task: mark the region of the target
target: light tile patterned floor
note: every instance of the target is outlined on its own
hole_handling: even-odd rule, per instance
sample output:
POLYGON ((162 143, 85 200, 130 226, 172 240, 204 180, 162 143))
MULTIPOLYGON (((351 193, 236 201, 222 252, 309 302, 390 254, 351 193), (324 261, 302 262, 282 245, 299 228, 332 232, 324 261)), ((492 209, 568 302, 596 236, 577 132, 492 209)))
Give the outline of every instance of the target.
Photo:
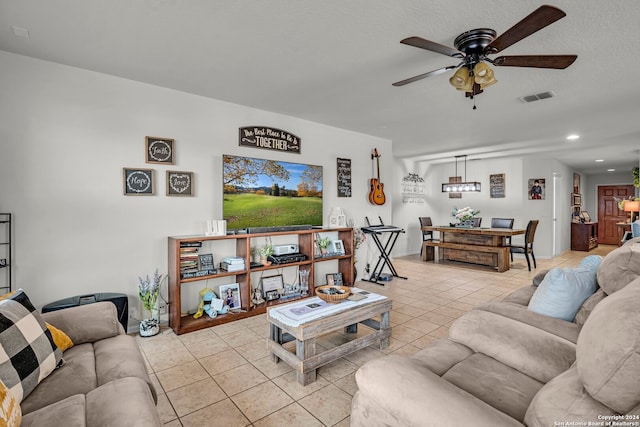
MULTIPOLYGON (((409 280, 395 279, 384 286, 359 281, 356 286, 389 296, 394 302, 390 319, 393 329, 389 348, 381 351, 375 346, 368 347, 319 369, 317 381, 305 387, 297 384, 295 373, 284 363, 274 364, 266 349, 265 341, 268 334, 268 326, 264 315, 177 336, 170 329, 153 338, 138 338, 150 374, 159 394, 158 407, 161 419, 166 426, 202 427, 211 425, 268 427, 273 426, 349 426, 351 398, 357 389, 354 377, 356 370, 367 361, 393 353, 410 355, 429 345, 433 341, 446 336, 450 324, 458 317, 480 303, 501 298, 515 289, 530 284, 533 276, 541 270, 559 266, 575 266, 587 255, 605 255, 615 247, 602 246, 590 252, 568 252, 552 259, 538 260, 538 268, 529 273, 523 256, 518 256, 509 271, 502 273, 450 264, 422 263, 417 255, 394 259, 394 267, 409 280)), ((318 340, 319 347, 332 348, 352 337, 336 332, 318 340)), ((369 333, 367 327, 360 325, 358 334, 369 333)))

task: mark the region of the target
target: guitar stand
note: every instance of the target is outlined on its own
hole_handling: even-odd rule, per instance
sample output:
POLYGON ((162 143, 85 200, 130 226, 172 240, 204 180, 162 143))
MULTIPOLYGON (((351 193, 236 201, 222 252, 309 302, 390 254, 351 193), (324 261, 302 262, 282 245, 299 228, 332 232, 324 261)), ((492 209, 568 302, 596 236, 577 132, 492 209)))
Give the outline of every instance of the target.
POLYGON ((360 228, 364 233, 370 235, 380 252, 378 260, 369 279, 362 280, 375 283, 384 287, 384 281, 390 281, 395 277, 405 279, 408 277, 399 276, 389 257, 400 233, 405 233, 405 230, 399 227, 385 225, 379 216, 380 225, 371 225, 367 217, 365 217, 368 226, 360 228), (381 273, 386 265, 392 273, 381 273), (389 233, 384 243, 381 240, 383 233, 389 233))

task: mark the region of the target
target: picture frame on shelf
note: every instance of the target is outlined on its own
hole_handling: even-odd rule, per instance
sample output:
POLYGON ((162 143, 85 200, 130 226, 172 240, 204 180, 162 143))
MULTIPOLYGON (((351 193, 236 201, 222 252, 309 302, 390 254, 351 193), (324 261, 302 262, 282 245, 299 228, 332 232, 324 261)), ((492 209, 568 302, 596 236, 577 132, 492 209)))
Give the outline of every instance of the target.
POLYGON ((241 309, 241 299, 240 288, 239 283, 232 283, 234 284, 219 285, 219 293, 220 299, 224 300, 224 305, 228 305, 230 309, 241 309))
POLYGON ((342 273, 338 272, 336 273, 330 273, 326 275, 327 285, 332 286, 343 286, 343 280, 342 273))
POLYGON ((194 172, 178 171, 166 171, 166 196, 194 196, 194 172))
POLYGON ((342 240, 335 240, 331 241, 328 248, 328 252, 334 254, 344 255, 345 254, 345 250, 344 245, 342 240))
POLYGON ((174 139, 149 136, 145 136, 145 153, 146 151, 145 159, 146 163, 173 165, 174 163, 174 147, 175 141, 174 139))
POLYGON ((155 191, 154 170, 150 169, 133 168, 123 167, 123 195, 137 196, 154 195, 155 191))
MULTIPOLYGON (((277 293, 279 298, 280 289, 283 289, 284 285, 283 278, 282 274, 272 276, 262 277, 261 281, 261 285, 266 299, 269 300, 269 294, 273 295, 273 290, 277 293)), ((272 299, 277 299, 276 297, 272 299)))
POLYGON ((584 220, 584 222, 591 222, 591 219, 589 214, 588 211, 582 211, 580 215, 580 218, 584 220))

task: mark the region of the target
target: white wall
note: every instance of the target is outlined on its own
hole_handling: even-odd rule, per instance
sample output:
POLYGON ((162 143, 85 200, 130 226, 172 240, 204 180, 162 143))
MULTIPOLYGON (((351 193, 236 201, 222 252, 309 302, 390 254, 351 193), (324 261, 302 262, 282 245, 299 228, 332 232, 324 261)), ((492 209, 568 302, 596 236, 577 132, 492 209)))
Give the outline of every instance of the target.
MULTIPOLYGON (((570 245, 570 219, 569 196, 573 178, 567 167, 551 159, 529 157, 523 158, 515 157, 467 161, 466 179, 470 181, 479 181, 482 186, 482 192, 463 194, 461 199, 449 199, 447 194, 441 193, 441 184, 455 174, 455 163, 435 164, 400 159, 396 161, 396 172, 394 178, 395 195, 393 216, 395 225, 404 227, 407 231, 398 241, 394 255, 398 256, 417 253, 420 249, 421 236, 418 219, 419 216, 430 216, 434 224, 448 224, 451 219, 450 214, 454 206, 458 208, 469 206, 480 211, 479 216, 483 218, 482 226, 489 226, 492 217, 515 218, 514 228, 526 228, 528 221, 532 219, 540 220, 535 239, 535 253, 538 258, 550 258, 553 254, 553 199, 554 195, 552 187, 554 173, 560 176, 557 196, 559 201, 557 214, 559 219, 565 219, 557 222, 556 254, 568 249, 570 245), (400 195, 402 177, 415 172, 425 179, 426 196, 425 205, 403 204, 400 195), (546 181, 546 200, 528 200, 527 190, 528 179, 543 177, 546 181), (489 195, 489 175, 505 173, 505 197, 492 199, 489 195)), ((457 174, 464 176, 464 168, 461 172, 459 162, 457 174)))
MULTIPOLYGON (((152 274, 156 267, 163 273, 167 273, 167 236, 204 233, 204 220, 222 217, 221 155, 232 154, 324 165, 324 216, 326 220, 332 207, 340 206, 361 226, 365 215, 382 216, 390 221, 394 194, 386 193, 390 203, 375 208, 367 203, 368 181, 371 176, 371 152, 374 147, 391 158, 392 146, 390 141, 285 116, 30 58, 0 52, 0 94, 0 212, 15 213, 15 286, 24 288, 34 303, 39 306, 55 300, 84 293, 115 292, 129 294, 133 309, 137 304, 137 276, 152 274), (260 125, 283 129, 302 137, 302 155, 278 153, 238 146, 238 127, 260 125), (123 196, 122 167, 146 167, 155 169, 156 195, 148 197, 123 196), (172 166, 146 164, 144 160, 144 136, 175 138, 176 163, 172 166), (195 173, 195 197, 165 197, 165 170, 191 171, 195 173), (352 198, 337 198, 336 157, 352 158, 352 198)), ((382 176, 391 176, 393 163, 381 162, 382 176)))

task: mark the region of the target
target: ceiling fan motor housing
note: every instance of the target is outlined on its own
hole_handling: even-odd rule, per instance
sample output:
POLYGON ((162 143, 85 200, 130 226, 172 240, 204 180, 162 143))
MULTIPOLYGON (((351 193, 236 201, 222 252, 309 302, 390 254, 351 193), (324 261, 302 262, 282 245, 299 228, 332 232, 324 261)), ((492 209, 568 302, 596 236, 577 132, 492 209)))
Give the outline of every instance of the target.
POLYGON ((475 54, 479 55, 485 53, 485 48, 496 38, 497 34, 495 30, 487 28, 481 28, 468 31, 459 35, 454 41, 455 47, 466 54, 471 55, 475 54))

